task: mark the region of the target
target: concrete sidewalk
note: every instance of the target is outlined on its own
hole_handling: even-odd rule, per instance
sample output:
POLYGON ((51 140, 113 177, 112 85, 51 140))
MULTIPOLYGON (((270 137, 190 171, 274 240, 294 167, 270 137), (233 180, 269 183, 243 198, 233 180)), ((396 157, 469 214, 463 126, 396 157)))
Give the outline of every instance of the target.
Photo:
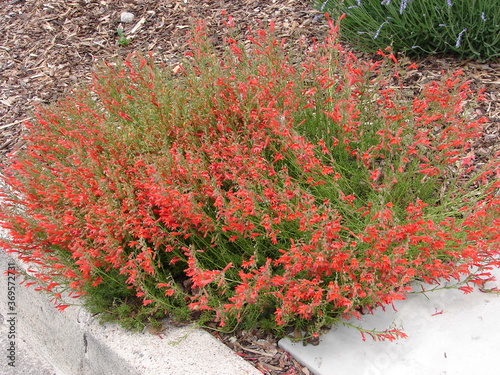
POLYGON ((69 307, 62 313, 56 310, 46 295, 16 284, 15 295, 16 308, 15 315, 7 315, 7 279, 5 272, 12 258, 0 251, 0 315, 1 354, 0 361, 0 374, 5 375, 19 374, 38 375, 108 375, 113 374, 128 375, 256 375, 261 373, 250 364, 239 357, 227 347, 207 332, 190 326, 182 327, 168 326, 160 335, 126 332, 115 324, 101 325, 81 307, 69 307), (15 369, 8 365, 9 361, 7 357, 9 347, 8 332, 11 328, 8 320, 15 316, 15 369))
MULTIPOLYGON (((476 289, 472 293, 465 295, 462 291, 455 289, 446 289, 420 294, 412 294, 406 301, 395 301, 396 312, 389 305, 385 312, 380 309, 376 310, 373 315, 364 315, 362 320, 351 319, 350 323, 371 330, 382 330, 392 327, 398 327, 408 334, 408 338, 395 341, 374 341, 367 335, 366 342, 362 341, 360 334, 356 329, 344 326, 338 326, 320 338, 320 344, 316 346, 293 343, 288 339, 282 339, 279 344, 316 375, 467 375, 471 374, 492 375, 500 375, 500 366, 498 362, 498 354, 500 347, 500 295, 496 293, 484 293, 476 289)), ((491 273, 500 281, 500 269, 495 269, 491 273)), ((499 286, 500 282, 494 281, 487 288, 499 286)))

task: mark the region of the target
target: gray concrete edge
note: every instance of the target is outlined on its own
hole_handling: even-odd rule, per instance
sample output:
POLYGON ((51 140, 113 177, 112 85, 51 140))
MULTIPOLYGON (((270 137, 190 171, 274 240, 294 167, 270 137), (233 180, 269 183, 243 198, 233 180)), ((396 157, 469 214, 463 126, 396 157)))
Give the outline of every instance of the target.
MULTIPOLYGON (((256 375, 261 373, 249 363, 240 358, 229 348, 205 331, 193 326, 178 327, 167 325, 159 335, 146 332, 129 332, 114 324, 107 323, 102 325, 81 306, 70 306, 63 312, 59 312, 45 294, 23 286, 16 279, 15 298, 15 315, 9 315, 7 293, 8 280, 5 272, 13 261, 18 270, 26 266, 0 250, 0 266, 1 273, 0 290, 1 296, 0 313, 5 320, 9 317, 15 316, 17 341, 23 339, 36 353, 53 367, 56 375, 97 375, 122 374, 145 375, 171 374, 180 375, 202 374, 211 375, 256 375)), ((0 361, 7 362, 5 354, 0 361)))

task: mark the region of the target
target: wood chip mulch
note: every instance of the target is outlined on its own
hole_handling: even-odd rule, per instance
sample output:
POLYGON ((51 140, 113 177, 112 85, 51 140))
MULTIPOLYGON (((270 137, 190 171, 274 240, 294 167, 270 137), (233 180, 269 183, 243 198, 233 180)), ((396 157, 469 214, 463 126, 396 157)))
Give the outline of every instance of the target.
MULTIPOLYGON (((39 104, 48 104, 69 93, 73 87, 83 85, 90 81, 91 72, 100 62, 125 56, 134 51, 152 51, 157 60, 165 63, 174 62, 186 51, 187 41, 186 34, 194 20, 203 19, 213 31, 215 40, 222 39, 227 31, 223 22, 223 10, 233 17, 239 32, 246 33, 249 27, 256 29, 274 20, 278 35, 292 40, 316 38, 321 41, 327 29, 320 14, 312 8, 310 0, 136 0, 99 1, 81 0, 1 0, 0 10, 0 164, 8 164, 7 155, 20 147, 24 122, 33 118, 33 107, 39 104), (120 22, 123 11, 134 14, 133 22, 120 22), (118 30, 131 42, 126 46, 119 43, 120 37, 118 30)), ((474 89, 485 88, 485 100, 476 110, 476 114, 488 117, 487 135, 476 148, 497 147, 500 143, 500 62, 461 61, 451 58, 430 57, 417 63, 420 67, 411 80, 411 85, 416 88, 427 81, 441 76, 441 72, 462 68, 474 89)), ((308 370, 299 364, 278 347, 275 339, 257 332, 238 332, 232 335, 216 335, 243 358, 252 363, 263 373, 273 375, 309 374, 308 370)))

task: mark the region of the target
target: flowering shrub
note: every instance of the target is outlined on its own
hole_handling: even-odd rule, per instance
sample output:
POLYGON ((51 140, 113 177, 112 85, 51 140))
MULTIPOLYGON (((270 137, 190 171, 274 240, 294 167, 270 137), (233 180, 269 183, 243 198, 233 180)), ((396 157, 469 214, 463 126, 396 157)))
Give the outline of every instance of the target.
POLYGON ((500 8, 497 1, 488 0, 336 0, 316 0, 317 8, 337 16, 344 14, 348 16, 341 22, 341 34, 351 43, 359 48, 374 52, 390 45, 394 51, 405 52, 414 55, 443 54, 454 54, 465 58, 482 59, 492 59, 500 57, 500 8))
MULTIPOLYGON (((382 53, 379 61, 363 62, 344 50, 337 40, 337 28, 332 24, 327 40, 292 58, 284 52, 284 41, 276 40, 271 32, 261 30, 251 35, 247 44, 228 39, 224 52, 215 52, 202 25, 195 29, 186 61, 171 72, 136 54, 119 65, 109 64, 96 73, 92 86, 48 108, 39 109, 37 122, 30 123, 26 149, 14 156, 13 164, 3 172, 1 225, 10 231, 11 239, 1 242, 3 248, 34 264, 38 287, 60 298, 60 287, 68 287, 73 294, 108 299, 111 309, 129 301, 138 312, 142 306, 153 316, 166 313, 203 322, 216 321, 221 329, 257 326, 283 335, 288 326, 316 336, 321 329, 371 309, 405 298, 413 279, 431 282, 467 277, 463 290, 489 279, 488 272, 471 274, 470 266, 485 270, 497 263, 500 238, 499 155, 482 156, 478 161, 471 146, 482 134, 482 120, 467 120, 464 104, 474 96, 457 74, 429 84, 411 100, 398 85, 399 67, 394 55, 382 53)), ((377 333, 378 337, 392 339, 404 334, 395 329, 377 333)))

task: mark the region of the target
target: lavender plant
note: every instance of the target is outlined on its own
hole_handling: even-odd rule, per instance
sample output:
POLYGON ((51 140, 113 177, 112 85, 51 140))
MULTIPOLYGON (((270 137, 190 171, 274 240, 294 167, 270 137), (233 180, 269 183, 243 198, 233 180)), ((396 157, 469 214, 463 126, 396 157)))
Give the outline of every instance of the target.
POLYGON ((335 17, 346 14, 341 24, 341 34, 349 43, 362 50, 375 51, 390 46, 396 51, 419 56, 431 54, 452 54, 464 58, 491 60, 500 57, 500 4, 498 0, 318 0, 316 4, 318 9, 335 17))

